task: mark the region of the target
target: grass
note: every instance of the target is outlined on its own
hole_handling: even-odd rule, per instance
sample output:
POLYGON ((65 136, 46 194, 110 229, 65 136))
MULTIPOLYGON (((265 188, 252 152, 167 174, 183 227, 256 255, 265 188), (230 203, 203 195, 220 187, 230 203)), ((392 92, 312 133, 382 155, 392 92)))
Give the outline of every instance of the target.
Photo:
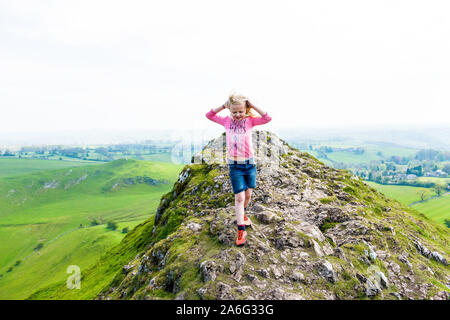
POLYGON ((25 159, 0 159, 0 178, 6 177, 10 177, 24 174, 38 172, 44 170, 48 170, 65 168, 81 166, 87 165, 91 165, 100 162, 82 161, 73 161, 51 160, 25 159))
MULTIPOLYGON (((14 267, 13 271, 6 275, 0 282, 0 299, 22 299, 31 293, 37 290, 44 284, 48 284, 53 282, 67 279, 68 275, 66 272, 68 266, 73 265, 79 266, 83 270, 97 261, 100 255, 104 253, 108 248, 120 242, 125 235, 118 231, 110 231, 106 230, 104 225, 99 225, 94 227, 77 229, 46 245, 41 250, 32 253, 22 260, 18 267, 14 267)), ((133 226, 128 223, 127 226, 133 226)))
POLYGON ((172 154, 170 153, 156 153, 158 154, 145 155, 141 156, 142 160, 150 161, 167 162, 172 162, 172 157, 171 159, 172 154))
POLYGON ((327 155, 329 159, 336 162, 353 163, 367 163, 371 161, 380 160, 383 158, 379 156, 374 152, 367 151, 362 154, 356 154, 352 152, 344 151, 338 151, 336 152, 328 153, 327 155))
POLYGON ((413 203, 421 200, 420 193, 424 191, 428 193, 426 199, 426 201, 412 205, 412 208, 422 213, 427 217, 439 223, 444 224, 446 220, 450 220, 450 195, 443 195, 443 196, 431 199, 429 198, 436 196, 436 194, 432 188, 428 188, 392 185, 383 185, 373 182, 366 182, 367 184, 386 195, 400 202, 405 205, 409 205, 413 203))
POLYGON ((422 200, 420 196, 422 192, 426 192, 427 194, 426 198, 432 197, 437 194, 433 190, 428 188, 408 186, 392 185, 385 185, 379 184, 374 182, 366 181, 367 184, 386 195, 387 196, 392 198, 402 203, 403 204, 408 205, 414 202, 422 200))
POLYGON ((450 184, 450 178, 446 178, 432 177, 420 177, 416 179, 421 182, 431 182, 439 184, 450 184))
POLYGON ((121 242, 104 252, 96 263, 87 268, 81 269, 81 289, 68 289, 64 280, 59 281, 40 289, 31 295, 28 299, 60 299, 64 300, 77 299, 92 299, 105 287, 113 281, 119 281, 121 277, 117 277, 117 272, 140 252, 147 243, 153 227, 153 219, 149 219, 144 223, 140 224, 123 238, 121 242))
POLYGON ((423 203, 417 204, 412 207, 422 213, 424 213, 428 217, 436 221, 441 223, 445 223, 445 220, 450 220, 450 195, 446 195, 432 199, 423 203))
POLYGON ((84 268, 96 261, 106 249, 119 242, 126 235, 121 233, 122 228, 127 227, 131 229, 148 218, 156 211, 161 195, 169 191, 183 166, 164 163, 130 160, 117 160, 110 163, 54 170, 41 171, 28 174, 0 179, 0 238, 9 240, 0 242, 0 282, 0 299, 22 299, 40 287, 57 281, 66 276, 65 271, 68 265, 74 264, 84 268), (136 184, 125 184, 126 178, 145 176, 160 180, 167 180, 166 184, 150 185, 144 183, 136 184), (120 227, 115 231, 106 230, 106 223, 113 219, 120 227), (89 228, 79 228, 80 224, 88 227, 93 219, 100 221, 101 225, 89 228), (38 255, 33 249, 40 245, 44 245, 38 255), (15 261, 22 261, 18 267, 14 266, 15 261), (86 248, 86 243, 92 243, 86 248), (6 272, 12 267, 12 272, 6 272))
MULTIPOLYGON (((368 163, 374 160, 381 160, 395 156, 407 157, 412 156, 418 151, 412 148, 408 148, 385 146, 381 146, 374 144, 368 144, 359 142, 351 144, 344 144, 340 142, 332 141, 323 141, 321 142, 314 142, 314 148, 317 148, 321 146, 329 146, 335 148, 351 148, 360 147, 365 149, 364 154, 356 154, 352 151, 338 150, 327 154, 328 160, 321 158, 318 160, 324 161, 327 165, 331 165, 335 162, 351 163, 355 164, 368 163), (382 152, 382 157, 377 153, 382 152)), ((308 149, 300 149, 300 151, 311 153, 315 158, 319 155, 317 151, 312 151, 308 149)))

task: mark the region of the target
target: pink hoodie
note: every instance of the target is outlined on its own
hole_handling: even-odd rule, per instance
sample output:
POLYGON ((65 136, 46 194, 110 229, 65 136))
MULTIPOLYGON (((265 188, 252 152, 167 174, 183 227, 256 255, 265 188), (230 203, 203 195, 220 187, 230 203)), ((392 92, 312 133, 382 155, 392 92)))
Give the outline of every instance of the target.
POLYGON ((228 116, 225 117, 217 116, 212 108, 206 115, 208 119, 224 126, 225 128, 228 153, 228 158, 237 160, 248 159, 254 157, 254 151, 252 141, 252 128, 257 125, 262 125, 271 121, 273 119, 267 113, 261 117, 249 117, 242 119, 244 120, 237 121, 228 116))

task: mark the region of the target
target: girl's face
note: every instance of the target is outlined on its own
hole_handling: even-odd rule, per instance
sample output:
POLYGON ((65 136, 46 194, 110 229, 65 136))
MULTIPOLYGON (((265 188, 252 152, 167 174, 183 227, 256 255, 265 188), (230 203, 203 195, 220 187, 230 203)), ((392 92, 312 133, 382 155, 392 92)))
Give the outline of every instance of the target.
POLYGON ((233 119, 237 121, 241 120, 245 118, 246 111, 246 107, 245 104, 241 104, 237 105, 231 105, 229 109, 230 109, 231 115, 233 119))

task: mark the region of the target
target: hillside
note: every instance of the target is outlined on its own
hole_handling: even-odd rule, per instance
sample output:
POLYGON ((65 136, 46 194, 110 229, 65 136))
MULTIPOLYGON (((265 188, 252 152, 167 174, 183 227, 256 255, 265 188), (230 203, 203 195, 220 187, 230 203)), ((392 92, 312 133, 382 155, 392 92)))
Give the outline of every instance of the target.
POLYGON ((36 172, 47 170, 67 168, 82 166, 87 165, 100 164, 101 162, 84 161, 54 160, 29 159, 23 158, 19 159, 15 158, 0 158, 0 179, 4 177, 18 176, 19 175, 36 172))
MULTIPOLYGON (((450 276, 448 263, 450 238, 447 229, 428 219, 420 213, 384 196, 348 172, 327 167, 308 154, 299 152, 273 134, 265 131, 255 131, 253 136, 258 170, 257 187, 247 213, 254 225, 248 229, 248 243, 243 247, 235 247, 236 226, 233 197, 226 164, 222 163, 224 147, 222 137, 211 141, 202 151, 203 162, 191 164, 184 167, 171 191, 162 197, 155 218, 146 221, 127 235, 122 242, 96 264, 98 269, 110 265, 108 277, 113 278, 83 296, 83 288, 76 293, 65 288, 63 282, 33 294, 31 299, 86 298, 107 299, 377 299, 449 299, 450 276), (103 289, 94 297, 94 290, 103 289), (111 268, 115 268, 115 276, 111 275, 111 268)), ((83 281, 89 284, 103 278, 94 265, 89 271, 83 274, 83 281)), ((192 159, 199 162, 200 154, 192 159)))
POLYGON ((165 163, 156 163, 132 160, 118 160, 109 163, 53 170, 47 170, 0 179, 0 276, 0 299, 22 299, 43 286, 67 278, 66 268, 70 265, 77 265, 83 270, 97 261, 100 256, 109 248, 119 243, 125 235, 123 228, 133 229, 137 225, 151 216, 156 211, 161 195, 170 190, 182 166, 165 163), (108 221, 117 222, 117 230, 105 229, 108 221))

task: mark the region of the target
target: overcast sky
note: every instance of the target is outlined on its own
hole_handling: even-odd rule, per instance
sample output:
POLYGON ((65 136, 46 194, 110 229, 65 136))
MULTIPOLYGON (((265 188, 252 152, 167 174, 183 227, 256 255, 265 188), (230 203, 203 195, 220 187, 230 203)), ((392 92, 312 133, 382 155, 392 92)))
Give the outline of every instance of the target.
POLYGON ((207 111, 222 104, 233 89, 247 95, 252 102, 272 114, 273 120, 267 127, 306 126, 337 124, 349 126, 357 124, 406 124, 431 123, 450 124, 450 1, 360 1, 231 1, 129 1, 72 0, 49 1, 0 0, 0 133, 8 132, 101 129, 211 128, 217 125, 204 118, 207 111))

